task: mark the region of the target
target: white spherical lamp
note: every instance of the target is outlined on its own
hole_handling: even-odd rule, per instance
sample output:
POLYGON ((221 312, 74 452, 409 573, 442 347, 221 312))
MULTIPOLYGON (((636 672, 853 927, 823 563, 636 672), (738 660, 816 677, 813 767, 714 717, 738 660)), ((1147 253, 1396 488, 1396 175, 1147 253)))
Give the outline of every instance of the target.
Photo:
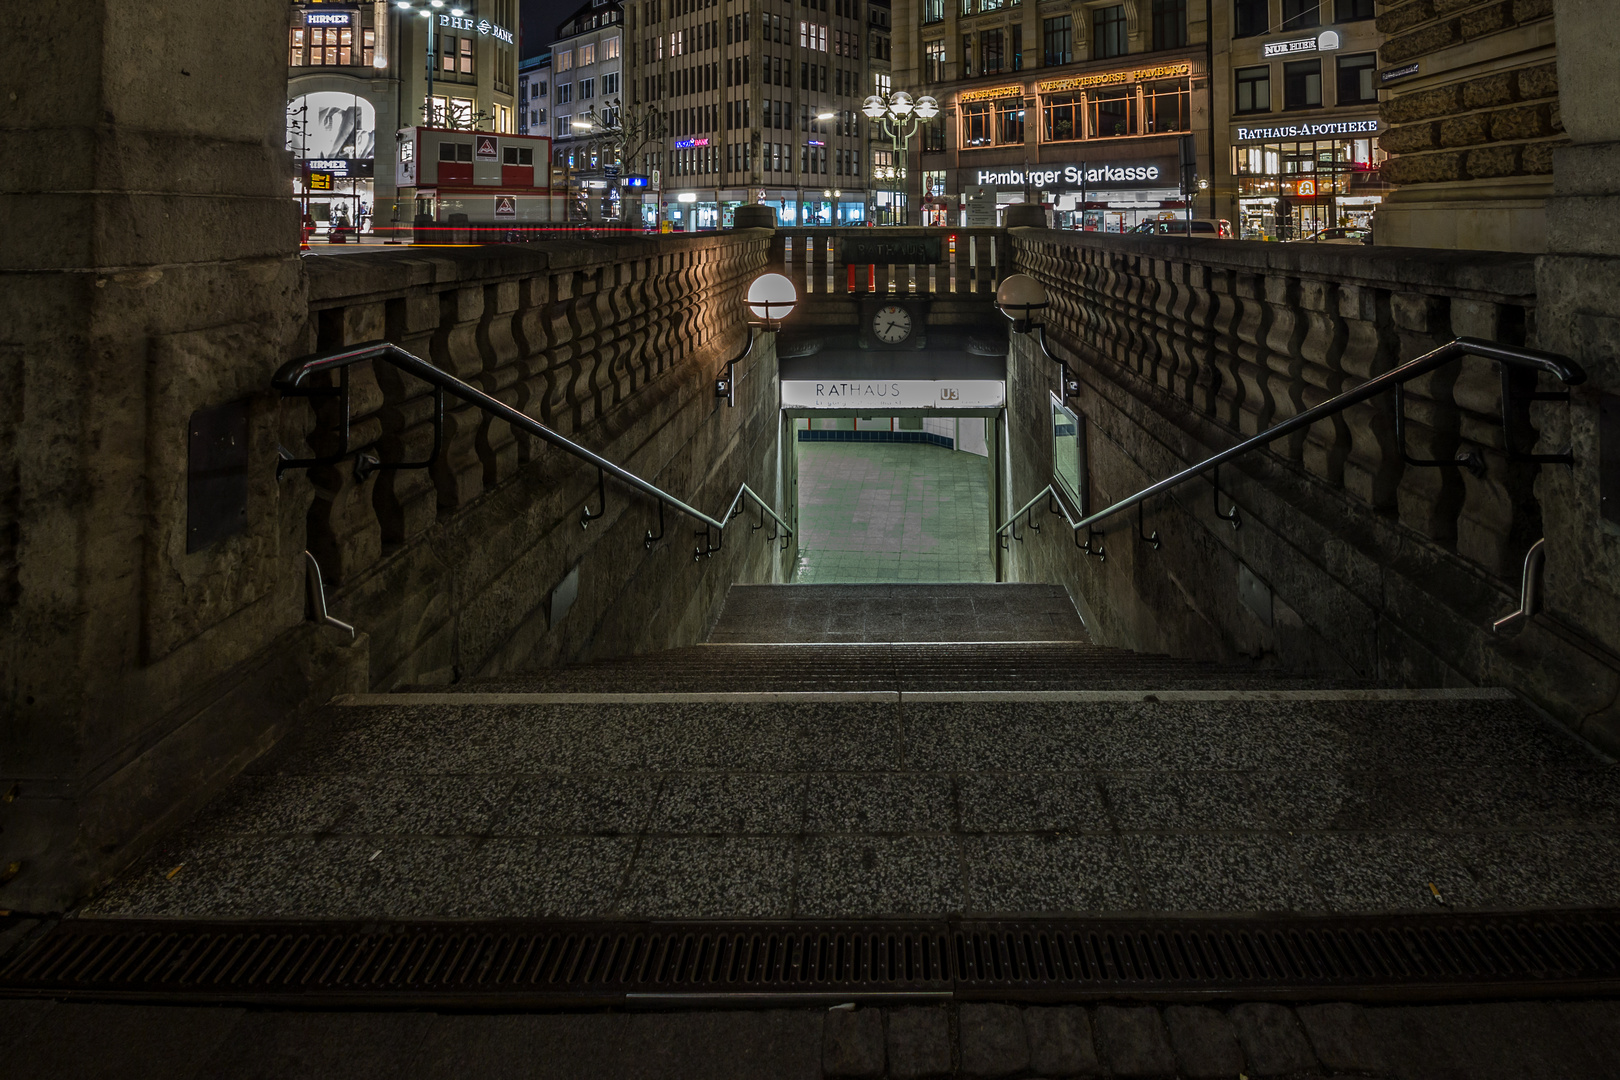
POLYGON ((1039 281, 1026 274, 1014 274, 1004 279, 996 291, 995 301, 1001 312, 1013 322, 1013 330, 1017 333, 1027 333, 1038 320, 1040 313, 1049 305, 1046 291, 1039 281))
POLYGON ((774 328, 790 314, 796 302, 796 291, 792 282, 785 276, 775 273, 766 273, 755 279, 749 287, 747 301, 751 314, 770 328, 774 328))
POLYGON ((921 119, 928 120, 938 115, 939 107, 936 99, 930 95, 922 95, 915 102, 915 112, 921 119))
POLYGON ((890 100, 890 107, 897 116, 907 116, 913 109, 913 100, 910 94, 902 90, 892 94, 890 100))
POLYGON ((883 116, 886 110, 886 104, 880 96, 872 95, 866 98, 861 109, 866 116, 872 119, 877 119, 883 116))

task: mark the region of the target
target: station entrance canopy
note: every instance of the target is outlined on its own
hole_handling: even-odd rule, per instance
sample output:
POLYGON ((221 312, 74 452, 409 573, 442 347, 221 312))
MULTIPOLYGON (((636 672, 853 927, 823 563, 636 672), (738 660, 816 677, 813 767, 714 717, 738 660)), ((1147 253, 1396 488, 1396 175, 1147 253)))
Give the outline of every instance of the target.
POLYGON ((791 413, 837 413, 855 415, 992 415, 1006 404, 1005 357, 982 355, 959 349, 925 349, 912 352, 884 352, 855 349, 822 350, 810 355, 782 357, 779 362, 782 408, 791 413))

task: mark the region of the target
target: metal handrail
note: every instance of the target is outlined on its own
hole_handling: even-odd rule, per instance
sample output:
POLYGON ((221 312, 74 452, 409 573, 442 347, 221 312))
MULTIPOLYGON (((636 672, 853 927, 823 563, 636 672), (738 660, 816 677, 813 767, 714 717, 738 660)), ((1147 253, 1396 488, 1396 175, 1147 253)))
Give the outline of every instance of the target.
MULTIPOLYGON (((1365 382, 1252 437, 1129 496, 1100 511, 1073 521, 1065 511, 1062 515, 1075 529, 1077 544, 1080 529, 1088 530, 1088 546, 1096 524, 1223 464, 1389 390, 1399 389, 1403 384, 1471 354, 1519 368, 1550 372, 1567 385, 1577 385, 1585 381, 1585 370, 1565 356, 1536 350, 1509 346, 1468 337, 1461 337, 1365 382)), ((1050 485, 999 527, 996 535, 1004 534, 1041 499, 1052 496, 1054 489, 1050 485)), ((1549 455, 1538 460, 1572 461, 1567 455, 1549 455)), ((1509 403, 1504 399, 1504 424, 1509 403)))
MULTIPOLYGON (((345 371, 351 365, 369 360, 381 360, 475 407, 553 445, 597 468, 600 475, 609 475, 629 487, 656 500, 661 508, 666 505, 702 524, 722 534, 728 522, 743 513, 740 504, 746 495, 775 522, 784 541, 793 534, 787 523, 744 482, 721 518, 712 517, 620 466, 583 447, 531 417, 390 342, 375 342, 289 361, 272 377, 272 386, 287 396, 347 395, 347 389, 312 388, 304 384, 312 375, 345 371)), ((356 458, 357 470, 365 464, 364 455, 371 447, 347 448, 348 418, 346 403, 343 422, 344 450, 338 457, 305 461, 284 460, 281 467, 301 467, 356 458)), ((706 551, 699 548, 698 555, 712 555, 721 548, 711 543, 706 551)), ((390 466, 372 460, 365 472, 390 466)), ((582 525, 598 516, 586 509, 582 525)), ((396 467, 424 467, 428 462, 421 462, 396 467)), ((434 455, 438 452, 440 442, 436 428, 434 455)), ((662 536, 662 527, 658 537, 648 534, 649 543, 662 536)), ((442 397, 436 412, 442 417, 442 397)))

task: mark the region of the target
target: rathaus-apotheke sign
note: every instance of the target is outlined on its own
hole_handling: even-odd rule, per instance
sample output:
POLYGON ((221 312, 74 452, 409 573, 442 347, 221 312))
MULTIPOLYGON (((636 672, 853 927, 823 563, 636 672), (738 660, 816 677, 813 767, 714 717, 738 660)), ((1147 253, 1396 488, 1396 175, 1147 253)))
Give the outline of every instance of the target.
POLYGON ((1265 141, 1289 139, 1305 139, 1336 135, 1377 134, 1379 130, 1379 120, 1366 120, 1305 124, 1263 128, 1237 127, 1237 141, 1265 141))

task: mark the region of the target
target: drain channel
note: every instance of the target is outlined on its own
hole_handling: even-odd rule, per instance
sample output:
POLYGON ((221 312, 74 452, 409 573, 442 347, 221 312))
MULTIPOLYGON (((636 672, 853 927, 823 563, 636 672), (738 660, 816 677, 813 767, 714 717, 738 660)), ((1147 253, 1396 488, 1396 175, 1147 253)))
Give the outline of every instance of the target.
POLYGON ((0 994, 278 1004, 488 1008, 587 1006, 642 1003, 757 1002, 943 998, 1022 1001, 1271 999, 1421 1000, 1594 994, 1620 990, 1620 911, 1605 910, 1499 915, 1454 914, 1348 917, 807 921, 721 923, 489 921, 430 922, 63 920, 0 970, 0 994))

